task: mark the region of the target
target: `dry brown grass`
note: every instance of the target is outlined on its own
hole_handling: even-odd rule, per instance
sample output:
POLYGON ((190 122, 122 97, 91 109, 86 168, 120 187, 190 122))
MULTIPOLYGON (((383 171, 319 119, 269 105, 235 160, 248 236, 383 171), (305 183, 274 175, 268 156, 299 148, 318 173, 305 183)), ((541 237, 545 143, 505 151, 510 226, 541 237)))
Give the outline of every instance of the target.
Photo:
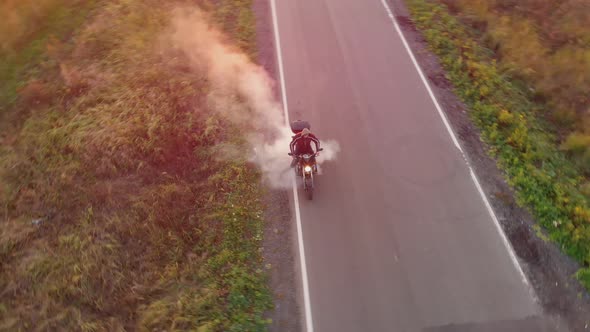
MULTIPOLYGON (((208 86, 203 74, 187 68, 183 54, 160 53, 158 37, 167 26, 170 6, 158 0, 103 1, 91 20, 69 39, 47 39, 42 63, 8 110, 20 114, 3 135, 0 147, 0 259, 0 330, 81 330, 86 331, 151 330, 259 330, 263 328, 262 312, 268 304, 263 274, 256 272, 261 218, 257 173, 238 162, 221 162, 211 156, 210 147, 236 136, 235 132, 209 111, 202 100, 208 86)), ((13 48, 29 34, 23 32, 13 41, 6 41, 13 48)), ((23 2, 22 11, 31 10, 31 2, 23 2)), ((43 4, 56 7, 59 2, 46 0, 43 4)), ((13 0, 4 6, 19 6, 13 0)))
POLYGON ((50 15, 55 10, 62 6, 63 0, 5 0, 0 5, 0 12, 4 18, 0 22, 0 49, 4 52, 11 52, 30 41, 32 37, 42 26, 46 17, 50 15))
POLYGON ((544 118, 553 124, 563 143, 561 147, 568 152, 572 159, 586 175, 590 175, 590 144, 581 149, 578 144, 569 144, 582 142, 578 138, 582 136, 590 137, 590 120, 588 111, 590 110, 590 31, 587 27, 590 20, 590 2, 583 0, 553 0, 549 1, 531 0, 524 1, 504 0, 485 1, 457 0, 443 0, 448 4, 467 22, 480 29, 488 43, 496 52, 499 62, 503 69, 535 90, 536 98, 546 103, 544 118))

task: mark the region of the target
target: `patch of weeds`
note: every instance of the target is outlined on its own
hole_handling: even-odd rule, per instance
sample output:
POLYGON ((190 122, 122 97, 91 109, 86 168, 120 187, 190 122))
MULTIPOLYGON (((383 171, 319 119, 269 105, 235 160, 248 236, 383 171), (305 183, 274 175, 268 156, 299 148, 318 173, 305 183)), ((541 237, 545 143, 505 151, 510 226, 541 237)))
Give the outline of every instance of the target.
POLYGON ((536 225, 533 225, 533 229, 535 232, 536 236, 545 242, 550 242, 550 239, 546 236, 541 228, 538 224, 534 224, 536 225))

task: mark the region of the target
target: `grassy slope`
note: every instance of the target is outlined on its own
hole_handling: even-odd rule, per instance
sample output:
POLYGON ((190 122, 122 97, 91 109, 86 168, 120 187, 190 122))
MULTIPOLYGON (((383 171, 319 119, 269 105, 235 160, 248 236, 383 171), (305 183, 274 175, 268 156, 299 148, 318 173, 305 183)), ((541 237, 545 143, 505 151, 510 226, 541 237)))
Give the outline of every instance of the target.
POLYGON ((541 106, 532 102, 533 96, 502 71, 492 57, 493 52, 485 48, 479 43, 476 35, 449 13, 447 7, 435 1, 423 0, 407 0, 414 20, 433 50, 439 57, 455 87, 455 91, 471 109, 470 115, 481 130, 483 140, 489 144, 491 155, 495 157, 509 182, 516 191, 519 204, 528 207, 539 222, 548 231, 550 239, 559 243, 564 251, 579 261, 583 267, 578 273, 579 280, 590 290, 590 208, 587 197, 580 192, 580 185, 584 180, 577 168, 557 148, 558 141, 536 117, 541 106))
POLYGON ((583 0, 554 0, 532 1, 494 0, 442 0, 461 21, 476 29, 487 46, 494 49, 500 66, 522 80, 535 91, 535 98, 542 100, 545 106, 541 114, 548 119, 562 140, 561 149, 567 151, 569 159, 575 163, 588 179, 590 175, 590 118, 588 114, 590 103, 590 32, 587 27, 590 17, 590 3, 583 0))
POLYGON ((7 0, 0 8, 4 13, 13 12, 18 19, 6 19, 0 23, 0 56, 3 60, 0 64, 0 80, 4 85, 0 92, 0 113, 14 103, 17 97, 17 89, 22 87, 23 83, 29 78, 35 75, 38 70, 37 64, 41 62, 46 54, 46 45, 51 42, 52 36, 66 36, 82 24, 90 12, 96 5, 96 0, 87 1, 65 0, 45 0, 37 1, 27 0, 23 1, 7 0))
MULTIPOLYGON (((32 328, 86 331, 136 329, 253 331, 263 330, 267 323, 262 317, 270 302, 259 250, 262 233, 261 203, 258 172, 241 161, 223 162, 216 160, 210 147, 223 142, 240 140, 238 132, 210 113, 201 98, 207 91, 207 81, 202 74, 189 71, 182 56, 170 57, 153 52, 154 39, 167 25, 169 5, 158 1, 104 0, 93 3, 91 19, 81 26, 88 11, 71 11, 70 21, 79 23, 63 26, 63 19, 53 20, 11 55, 13 60, 35 48, 34 56, 10 64, 10 83, 2 87, 5 126, 0 147, 0 199, 2 210, 0 225, 0 330, 28 330, 32 328), (8 98, 15 93, 14 86, 23 86, 16 98, 8 98), (74 38, 60 38, 72 32, 74 38)), ((249 1, 221 1, 217 5, 205 4, 233 38, 250 54, 254 54, 254 24, 249 1), (227 13, 240 13, 236 20, 227 13)), ((65 1, 52 3, 59 12, 71 3, 65 1)))

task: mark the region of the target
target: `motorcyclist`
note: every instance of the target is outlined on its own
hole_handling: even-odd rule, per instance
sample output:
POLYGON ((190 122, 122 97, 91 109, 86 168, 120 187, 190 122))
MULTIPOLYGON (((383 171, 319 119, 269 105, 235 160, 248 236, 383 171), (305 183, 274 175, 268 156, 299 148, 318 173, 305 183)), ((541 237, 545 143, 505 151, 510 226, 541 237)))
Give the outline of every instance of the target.
MULTIPOLYGON (((314 154, 320 151, 320 141, 308 128, 304 128, 304 129, 292 137, 292 140, 290 144, 290 150, 293 157, 291 167, 295 167, 297 163, 298 156, 305 154, 314 154), (315 145, 315 152, 311 144, 312 141, 315 145)), ((315 163, 315 158, 313 160, 315 163)))

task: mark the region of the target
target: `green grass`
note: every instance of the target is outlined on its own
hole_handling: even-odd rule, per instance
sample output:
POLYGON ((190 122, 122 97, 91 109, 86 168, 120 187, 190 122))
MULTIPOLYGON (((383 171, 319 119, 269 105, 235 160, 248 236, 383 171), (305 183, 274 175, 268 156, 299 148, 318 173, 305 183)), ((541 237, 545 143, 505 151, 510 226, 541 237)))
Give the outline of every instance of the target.
POLYGON ((215 277, 215 284, 218 288, 226 290, 226 301, 222 316, 222 331, 258 331, 264 329, 268 321, 262 318, 265 311, 269 309, 270 295, 263 286, 266 277, 262 269, 262 264, 260 252, 263 230, 263 225, 261 203, 258 198, 262 196, 260 191, 258 174, 252 169, 241 164, 231 164, 211 180, 221 192, 229 192, 225 195, 225 202, 215 210, 221 217, 224 230, 224 235, 221 245, 219 254, 208 260, 211 275, 215 277))
POLYGON ((237 46, 246 52, 253 61, 255 61, 257 53, 255 41, 255 36, 256 30, 254 14, 252 10, 252 0, 219 0, 217 4, 216 19, 227 33, 232 35, 237 46))
POLYGON ((583 267, 577 275, 581 283, 590 289, 590 282, 588 278, 590 259, 590 209, 587 198, 579 189, 584 180, 582 175, 558 148, 557 138, 551 135, 546 124, 537 116, 542 106, 534 103, 532 94, 523 88, 505 72, 501 70, 493 58, 493 52, 479 44, 474 33, 449 13, 447 7, 434 1, 422 0, 407 0, 414 21, 440 60, 455 88, 455 92, 470 107, 470 116, 481 131, 482 139, 488 144, 490 155, 496 158, 498 165, 503 171, 509 183, 516 191, 518 203, 530 209, 538 222, 547 230, 549 238, 560 245, 563 251, 575 258, 583 267))
MULTIPOLYGON (((260 250, 263 228, 260 176, 256 169, 241 160, 222 161, 215 157, 215 146, 222 143, 243 144, 240 131, 212 112, 203 98, 209 88, 205 73, 187 69, 188 60, 182 55, 155 52, 159 37, 168 27, 172 4, 153 0, 107 0, 95 3, 90 18, 85 11, 68 12, 70 23, 64 23, 63 12, 43 26, 43 33, 31 37, 37 48, 31 53, 28 45, 16 50, 13 57, 22 63, 13 68, 15 84, 24 86, 15 96, 0 103, 8 115, 26 110, 18 120, 7 122, 0 143, 0 284, 0 327, 10 330, 43 330, 110 331, 133 330, 262 331, 269 323, 262 316, 272 303, 262 266, 260 250), (46 43, 52 34, 62 39, 48 50, 46 43)), ((250 1, 227 1, 203 6, 214 12, 218 23, 251 56, 256 53, 253 16, 250 1), (227 13, 240 13, 235 18, 227 13)))

